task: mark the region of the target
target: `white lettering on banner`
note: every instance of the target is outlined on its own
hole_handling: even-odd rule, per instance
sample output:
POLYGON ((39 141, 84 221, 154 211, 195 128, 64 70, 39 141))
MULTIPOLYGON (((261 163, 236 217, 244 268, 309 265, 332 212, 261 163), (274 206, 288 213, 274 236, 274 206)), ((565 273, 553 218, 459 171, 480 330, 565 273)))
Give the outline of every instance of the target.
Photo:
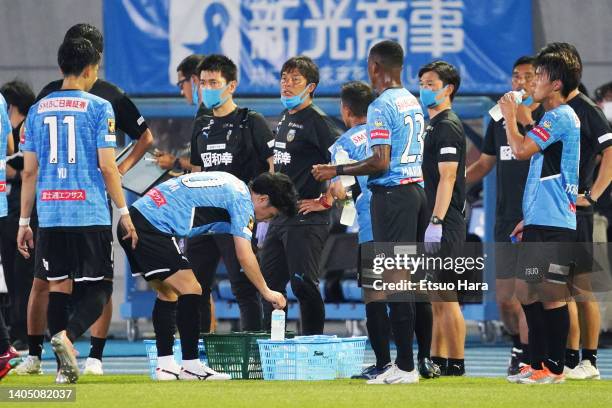
POLYGON ((274 150, 274 164, 280 164, 287 165, 291 163, 291 154, 287 152, 283 152, 278 150, 274 150))
POLYGON ((298 33, 300 21, 295 19, 285 19, 285 13, 286 9, 300 6, 298 0, 279 0, 275 1, 263 0, 251 0, 243 5, 250 9, 253 17, 246 33, 252 45, 251 52, 251 58, 256 59, 263 59, 272 62, 278 62, 282 63, 287 55, 293 56, 298 54, 298 33))
POLYGON ((411 45, 410 50, 415 53, 429 53, 434 57, 439 57, 446 53, 457 53, 463 51, 465 34, 463 28, 463 1, 459 0, 421 0, 413 1, 410 5, 415 9, 411 12, 410 19, 410 41, 411 45))
POLYGON ((373 2, 358 2, 356 6, 357 10, 365 12, 365 18, 359 19, 356 26, 357 40, 358 48, 357 59, 363 59, 367 57, 370 46, 379 41, 385 39, 397 41, 406 50, 405 40, 407 36, 407 21, 399 15, 400 11, 407 9, 407 2, 403 0, 398 1, 390 0, 378 0, 373 2))
POLYGON ((329 57, 334 60, 351 60, 354 56, 354 44, 349 37, 341 34, 341 29, 350 29, 354 22, 349 18, 342 18, 349 9, 351 0, 341 0, 337 2, 333 0, 322 0, 322 10, 319 6, 317 1, 313 0, 306 0, 306 4, 310 12, 312 18, 304 20, 304 27, 310 29, 314 29, 314 47, 308 50, 304 50, 304 54, 314 59, 322 57, 327 49, 329 49, 329 57), (343 44, 339 43, 343 40, 343 44))

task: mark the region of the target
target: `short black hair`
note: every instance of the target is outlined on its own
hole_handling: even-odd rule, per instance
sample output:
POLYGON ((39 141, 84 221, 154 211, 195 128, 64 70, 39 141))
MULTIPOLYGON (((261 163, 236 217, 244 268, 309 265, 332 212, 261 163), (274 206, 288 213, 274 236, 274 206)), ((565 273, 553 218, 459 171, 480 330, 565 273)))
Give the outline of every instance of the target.
POLYGON ((203 54, 193 54, 186 57, 181 61, 177 67, 177 72, 181 72, 187 79, 192 75, 198 75, 197 67, 205 57, 203 54))
POLYGON ((594 97, 597 102, 601 102, 603 101, 605 96, 608 92, 612 92, 612 81, 598 87, 595 91, 594 97))
POLYGON ((453 91, 450 96, 451 101, 452 101, 460 86, 461 80, 459 73, 453 65, 444 61, 437 60, 427 64, 420 68, 418 75, 420 79, 424 73, 432 71, 436 73, 445 86, 449 84, 453 84, 453 91))
POLYGON ((574 54, 565 51, 537 55, 536 62, 536 68, 540 68, 547 72, 549 81, 561 80, 562 85, 561 92, 562 96, 567 97, 569 93, 578 87, 580 83, 581 75, 580 63, 574 54))
POLYGON ((90 24, 86 23, 80 23, 74 25, 68 29, 64 37, 64 41, 72 39, 84 38, 90 41, 95 49, 100 53, 103 53, 104 45, 103 36, 101 32, 94 26, 90 24))
POLYGON ((100 61, 100 54, 94 47, 90 41, 84 38, 80 38, 76 39, 70 39, 63 42, 58 51, 58 64, 64 76, 79 76, 87 66, 98 64, 100 61))
POLYGON ((388 40, 384 40, 374 45, 370 50, 369 55, 378 57, 383 67, 398 69, 403 68, 404 58, 404 52, 400 44, 394 41, 388 40))
POLYGON ((272 173, 265 172, 254 178, 249 184, 249 188, 254 192, 261 195, 268 195, 271 206, 277 208, 279 212, 287 216, 294 216, 297 212, 297 208, 298 194, 293 183, 287 175, 280 173, 272 173))
POLYGON ((517 66, 521 65, 525 65, 528 64, 534 66, 535 62, 535 57, 531 56, 520 56, 514 63, 512 69, 514 70, 517 66))
POLYGON ((227 83, 237 80, 237 67, 233 61, 229 58, 223 55, 214 54, 205 57, 197 66, 196 75, 201 75, 201 71, 216 72, 220 72, 222 77, 227 81, 227 83))
MULTIPOLYGON (((289 58, 283 65, 280 72, 282 77, 283 73, 292 71, 297 70, 300 74, 306 78, 308 84, 313 83, 318 86, 319 80, 319 69, 315 62, 309 57, 302 55, 289 58)), ((314 93, 315 92, 311 92, 311 98, 314 93)))
POLYGON ((579 74, 582 75, 582 71, 583 67, 581 57, 575 46, 569 43, 563 42, 552 42, 554 43, 549 43, 540 49, 536 57, 537 58, 545 54, 567 52, 573 55, 577 60, 579 67, 579 74))
POLYGON ((4 97, 9 105, 17 107, 18 111, 23 115, 27 115, 30 108, 34 103, 35 99, 35 95, 31 87, 26 82, 16 79, 6 83, 0 88, 0 92, 4 97))
POLYGON ((372 88, 364 82, 360 81, 351 81, 342 85, 341 92, 341 100, 343 105, 348 107, 352 114, 358 117, 362 117, 366 116, 368 107, 375 98, 372 88))

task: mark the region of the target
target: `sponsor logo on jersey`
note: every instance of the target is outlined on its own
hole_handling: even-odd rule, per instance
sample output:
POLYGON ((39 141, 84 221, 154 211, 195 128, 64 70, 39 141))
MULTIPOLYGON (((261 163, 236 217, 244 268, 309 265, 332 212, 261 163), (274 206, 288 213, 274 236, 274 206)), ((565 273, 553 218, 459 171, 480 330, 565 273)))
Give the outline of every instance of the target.
POLYGON ((108 117, 107 122, 108 133, 112 134, 116 132, 116 126, 115 119, 113 118, 109 118, 108 117))
POLYGON ((351 139, 355 146, 359 146, 367 142, 367 138, 365 132, 366 131, 362 131, 351 135, 351 139))
POLYGON ((457 153, 457 149, 454 147, 444 147, 440 149, 440 153, 441 155, 448 154, 455 154, 457 153))
POLYGON ((395 100, 395 104, 399 112, 404 112, 408 110, 410 110, 416 107, 420 107, 420 105, 416 98, 412 95, 407 96, 401 97, 395 100))
POLYGON ((570 212, 575 213, 576 213, 576 206, 575 204, 570 202, 569 204, 569 208, 570 212))
POLYGON ((37 112, 42 113, 56 111, 64 111, 83 112, 87 111, 89 101, 85 99, 81 98, 74 98, 64 97, 62 98, 45 98, 40 101, 37 112))
POLYGON ((383 127, 383 122, 381 120, 377 119, 376 121, 375 119, 374 126, 377 127, 383 127))
POLYGON ((2 193, 6 192, 6 182, 0 182, 0 193, 2 193))
POLYGON ((389 131, 385 129, 375 129, 370 132, 370 137, 372 140, 377 139, 389 139, 390 135, 389 131))
POLYGON ((86 190, 42 190, 41 193, 41 201, 86 201, 86 190))
POLYGON ((291 142, 293 141, 295 137, 296 131, 295 129, 291 129, 288 131, 287 138, 287 142, 291 142))
POLYGON ((543 127, 537 126, 532 129, 531 132, 544 142, 548 142, 547 141, 550 137, 550 135, 543 127))
POLYGON ((165 198, 165 197, 162 192, 155 188, 153 188, 147 192, 146 196, 150 197, 154 203, 158 208, 168 203, 167 202, 165 198))

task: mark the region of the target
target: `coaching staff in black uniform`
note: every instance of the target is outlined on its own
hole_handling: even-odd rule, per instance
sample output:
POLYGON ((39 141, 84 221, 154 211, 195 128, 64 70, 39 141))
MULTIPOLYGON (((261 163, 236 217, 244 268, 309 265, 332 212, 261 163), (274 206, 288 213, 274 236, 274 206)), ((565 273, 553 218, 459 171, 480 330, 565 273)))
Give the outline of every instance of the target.
MULTIPOLYGON (((119 173, 124 174, 141 159, 153 142, 153 136, 144 119, 134 104, 122 90, 110 82, 98 79, 89 92, 110 102, 114 111, 116 128, 128 135, 131 139, 136 141, 135 145, 130 154, 118 165, 119 173)), ((35 276, 34 282, 30 295, 31 300, 28 309, 28 316, 32 315, 37 324, 33 327, 28 327, 29 334, 36 334, 42 346, 42 336, 46 327, 44 319, 47 302, 48 282, 35 276)), ((91 341, 90 358, 101 361, 105 341, 112 315, 112 297, 105 307, 101 316, 91 328, 91 341)), ((103 36, 97 28, 89 24, 80 23, 73 26, 66 32, 64 41, 68 39, 85 38, 90 41, 99 53, 103 53, 103 36)), ((50 83, 43 88, 37 97, 36 102, 53 92, 62 88, 62 79, 50 83)), ((100 367, 98 371, 101 375, 101 363, 92 362, 100 367)), ((109 280, 108 284, 113 285, 109 280)), ((33 345, 38 349, 38 345, 33 345)), ((92 361, 88 360, 88 364, 92 361)))
MULTIPOLYGON (((230 173, 247 183, 260 174, 267 171, 274 172, 273 161, 273 134, 262 115, 247 108, 239 108, 233 100, 233 95, 237 87, 237 67, 230 59, 222 55, 211 55, 204 58, 197 69, 200 80, 203 103, 209 110, 195 120, 191 143, 191 163, 195 171, 222 171, 230 173)), ((242 271, 236 253, 232 236, 228 234, 218 234, 196 237, 189 240, 187 254, 202 288, 201 306, 202 328, 210 327, 211 312, 209 298, 219 260, 222 258, 227 269, 233 293, 240 308, 241 329, 245 331, 257 331, 262 329, 262 307, 257 290, 242 271)))
MULTIPOLYGON (((465 166, 466 146, 464 130, 461 121, 452 110, 451 103, 460 86, 460 77, 454 66, 442 61, 436 61, 422 67, 419 72, 421 102, 428 110, 430 121, 423 136, 424 144, 422 169, 429 210, 432 215, 425 236, 425 243, 442 243, 442 250, 445 255, 461 256, 461 249, 466 237, 466 225, 464 217, 465 189, 465 166)), ((465 324, 458 301, 446 299, 440 301, 432 302, 434 321, 432 343, 432 361, 440 366, 443 375, 464 375, 464 357, 465 324)), ((450 281, 456 281, 456 274, 450 281)), ((454 274, 454 270, 444 272, 454 274)))
MULTIPOLYGON (((316 181, 311 174, 312 165, 330 162, 329 148, 341 133, 328 116, 313 104, 313 94, 319 82, 319 69, 309 57, 297 56, 286 61, 281 70, 281 101, 285 109, 277 126, 274 149, 275 171, 287 174, 294 183, 301 199, 312 199, 320 197, 326 191, 324 183, 316 181)), ((300 303, 302 335, 323 334, 325 315, 323 299, 319 291, 319 262, 321 253, 328 235, 329 211, 322 211, 288 217, 280 216, 271 221, 261 254, 262 271, 270 288, 285 293, 286 283, 290 282, 293 291, 300 303)), ((269 329, 272 306, 264 302, 265 327, 269 329)))

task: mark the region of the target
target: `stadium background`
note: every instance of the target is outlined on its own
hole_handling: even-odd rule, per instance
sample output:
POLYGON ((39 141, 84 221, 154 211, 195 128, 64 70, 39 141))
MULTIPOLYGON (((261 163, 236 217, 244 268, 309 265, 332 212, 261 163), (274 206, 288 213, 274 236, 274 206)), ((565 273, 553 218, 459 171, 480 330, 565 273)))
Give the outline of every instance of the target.
MULTIPOLYGON (((172 7, 185 10, 197 3, 203 13, 215 5, 210 1, 174 0, 45 0, 0 0, 0 34, 4 41, 0 42, 0 81, 5 82, 17 77, 30 83, 36 93, 45 84, 59 76, 56 60, 56 50, 67 28, 77 22, 89 22, 104 29, 105 51, 101 74, 125 89, 135 100, 150 124, 159 147, 165 149, 178 149, 188 140, 194 109, 185 104, 175 85, 175 65, 186 53, 173 55, 172 46, 157 48, 158 53, 151 52, 155 40, 168 44, 170 32, 167 14, 172 7), (134 27, 148 35, 134 36, 134 27)), ((610 80, 612 65, 612 43, 609 29, 612 18, 612 3, 602 0, 513 0, 473 1, 466 0, 443 2, 461 5, 464 21, 483 25, 477 36, 470 38, 473 54, 451 56, 450 61, 472 67, 478 68, 481 42, 487 44, 492 64, 487 67, 504 74, 488 75, 484 66, 479 77, 465 83, 459 95, 481 96, 494 98, 509 87, 509 74, 512 62, 519 55, 531 53, 549 41, 567 41, 576 45, 582 56, 584 65, 583 81, 589 91, 610 80), (499 20, 495 23, 491 21, 496 12, 499 20)), ((258 89, 255 79, 245 77, 243 83, 252 85, 238 88, 238 97, 248 105, 262 111, 272 124, 280 110, 276 85, 258 89)), ((119 336, 125 336, 125 323, 119 309, 132 282, 125 282, 121 251, 115 251, 118 256, 114 298, 115 310, 111 332, 119 336)), ((193 51, 207 53, 203 30, 204 18, 195 18, 185 31, 196 30, 203 40, 183 43, 191 45, 193 51)), ((332 85, 318 92, 330 98, 321 101, 330 113, 338 114, 332 85)), ((452 52, 434 56, 435 52, 421 53, 414 63, 416 67, 436 57, 447 59, 452 52)), ((484 111, 488 101, 477 98, 466 100, 478 105, 477 110, 484 111)), ((317 40, 298 38, 298 52, 303 41, 311 47, 317 40)), ((476 120, 468 123, 478 132, 482 132, 482 123, 476 120)), ((342 1, 322 1, 314 2, 322 8, 342 1)), ((416 89, 413 76, 406 81, 412 92, 416 89)), ((266 74, 277 75, 271 64, 266 74)), ((390 0, 359 3, 395 3, 390 0)), ((235 1, 222 1, 224 5, 233 5, 235 1)), ((472 158, 478 153, 471 145, 472 158)), ((288 0, 285 4, 305 3, 288 0)), ((257 1, 242 1, 251 4, 257 1)), ((358 51, 354 50, 356 61, 358 51)))

